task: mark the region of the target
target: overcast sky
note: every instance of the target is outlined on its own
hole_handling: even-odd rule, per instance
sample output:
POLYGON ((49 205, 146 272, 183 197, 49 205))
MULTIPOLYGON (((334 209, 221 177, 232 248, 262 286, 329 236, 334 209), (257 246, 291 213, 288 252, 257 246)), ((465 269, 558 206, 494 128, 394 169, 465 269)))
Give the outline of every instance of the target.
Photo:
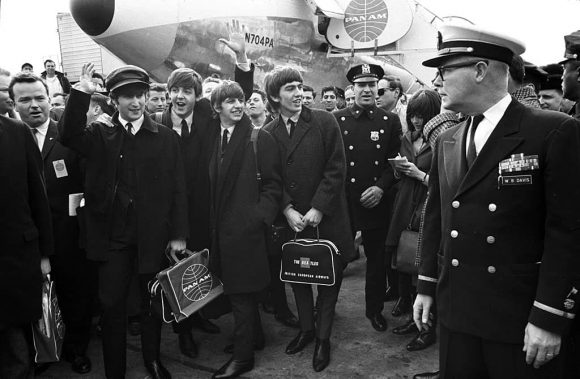
MULTIPOLYGON (((539 65, 560 61, 564 51, 563 35, 580 29, 580 0, 455 0, 420 0, 420 2, 440 16, 463 16, 477 24, 490 27, 518 38, 526 44, 527 48, 524 58, 539 65)), ((2 44, 2 54, 0 58, 0 66, 15 72, 19 71, 22 63, 31 62, 38 73, 43 70, 42 62, 49 57, 59 63, 59 50, 56 17, 57 12, 69 12, 69 0, 0 0, 0 40, 2 44)), ((133 0, 137 9, 139 0, 133 0)))

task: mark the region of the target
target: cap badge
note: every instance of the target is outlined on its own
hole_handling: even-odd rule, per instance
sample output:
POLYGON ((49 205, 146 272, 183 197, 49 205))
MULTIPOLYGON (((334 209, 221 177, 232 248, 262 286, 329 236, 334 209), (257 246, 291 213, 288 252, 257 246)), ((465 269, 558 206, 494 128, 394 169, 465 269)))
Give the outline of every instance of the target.
POLYGON ((367 64, 363 64, 362 67, 362 74, 369 74, 371 73, 370 66, 367 64))

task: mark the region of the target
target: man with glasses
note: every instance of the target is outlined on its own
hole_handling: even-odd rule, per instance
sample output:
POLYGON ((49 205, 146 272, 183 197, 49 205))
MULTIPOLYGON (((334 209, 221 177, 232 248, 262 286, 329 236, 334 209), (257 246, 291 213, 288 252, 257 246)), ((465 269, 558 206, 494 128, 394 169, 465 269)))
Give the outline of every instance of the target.
POLYGON ((347 74, 347 78, 353 85, 355 100, 352 106, 333 113, 338 121, 342 134, 346 154, 347 170, 346 191, 353 236, 357 230, 361 233, 367 259, 365 293, 366 315, 375 331, 384 332, 387 328, 387 322, 382 313, 386 288, 387 259, 384 248, 390 217, 390 204, 386 195, 395 182, 393 170, 387 159, 396 156, 399 150, 401 129, 398 117, 392 113, 379 108, 375 104, 378 79, 384 76, 383 69, 378 65, 362 64, 352 67, 347 74))
POLYGON ((468 115, 467 120, 441 133, 433 156, 421 249, 422 262, 419 270, 417 298, 414 307, 414 319, 419 328, 427 327, 429 312, 436 292, 440 325, 440 361, 441 377, 482 378, 518 378, 561 377, 559 356, 562 340, 577 312, 577 279, 575 271, 579 267, 580 225, 580 178, 576 173, 580 172, 580 123, 562 114, 525 107, 508 94, 508 70, 514 54, 522 54, 526 48, 516 39, 474 26, 444 25, 441 29, 437 56, 422 63, 438 69, 437 85, 444 108, 468 115))

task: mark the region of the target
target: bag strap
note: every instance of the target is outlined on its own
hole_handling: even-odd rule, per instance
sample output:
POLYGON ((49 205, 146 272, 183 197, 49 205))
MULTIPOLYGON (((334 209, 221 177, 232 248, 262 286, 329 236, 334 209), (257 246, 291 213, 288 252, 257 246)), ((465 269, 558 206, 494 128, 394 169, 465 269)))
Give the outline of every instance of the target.
POLYGON ((154 115, 154 121, 161 124, 162 122, 162 120, 163 112, 155 112, 154 115))
MULTIPOLYGON (((319 230, 318 226, 314 227, 316 228, 317 240, 318 241, 320 240, 319 231, 319 230)), ((297 239, 297 235, 301 232, 295 232, 294 241, 298 240, 297 239)))
POLYGON ((256 169, 256 177, 258 185, 258 200, 260 199, 259 198, 262 186, 262 178, 258 162, 258 137, 260 129, 260 127, 258 127, 254 126, 251 132, 251 135, 250 139, 252 144, 254 156, 254 160, 256 169))

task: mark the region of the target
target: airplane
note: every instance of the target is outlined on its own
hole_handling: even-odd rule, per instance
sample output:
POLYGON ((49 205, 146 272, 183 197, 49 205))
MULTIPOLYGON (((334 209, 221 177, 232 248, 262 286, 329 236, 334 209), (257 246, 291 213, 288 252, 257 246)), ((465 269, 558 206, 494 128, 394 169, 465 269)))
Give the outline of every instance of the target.
POLYGON ((277 65, 289 65, 298 69, 304 77, 304 83, 318 89, 331 85, 344 87, 349 84, 344 76, 351 65, 359 63, 381 64, 386 73, 400 77, 405 91, 409 93, 427 86, 436 73, 420 64, 436 51, 437 25, 443 20, 414 0, 245 0, 241 1, 223 0, 202 1, 198 0, 71 0, 71 13, 78 26, 95 41, 129 64, 137 65, 148 71, 156 81, 165 82, 170 72, 179 67, 192 67, 204 77, 217 73, 221 78, 232 78, 235 61, 233 53, 218 42, 220 38, 228 38, 228 24, 234 19, 244 25, 247 54, 256 67, 255 83, 262 83, 265 75, 277 65))

